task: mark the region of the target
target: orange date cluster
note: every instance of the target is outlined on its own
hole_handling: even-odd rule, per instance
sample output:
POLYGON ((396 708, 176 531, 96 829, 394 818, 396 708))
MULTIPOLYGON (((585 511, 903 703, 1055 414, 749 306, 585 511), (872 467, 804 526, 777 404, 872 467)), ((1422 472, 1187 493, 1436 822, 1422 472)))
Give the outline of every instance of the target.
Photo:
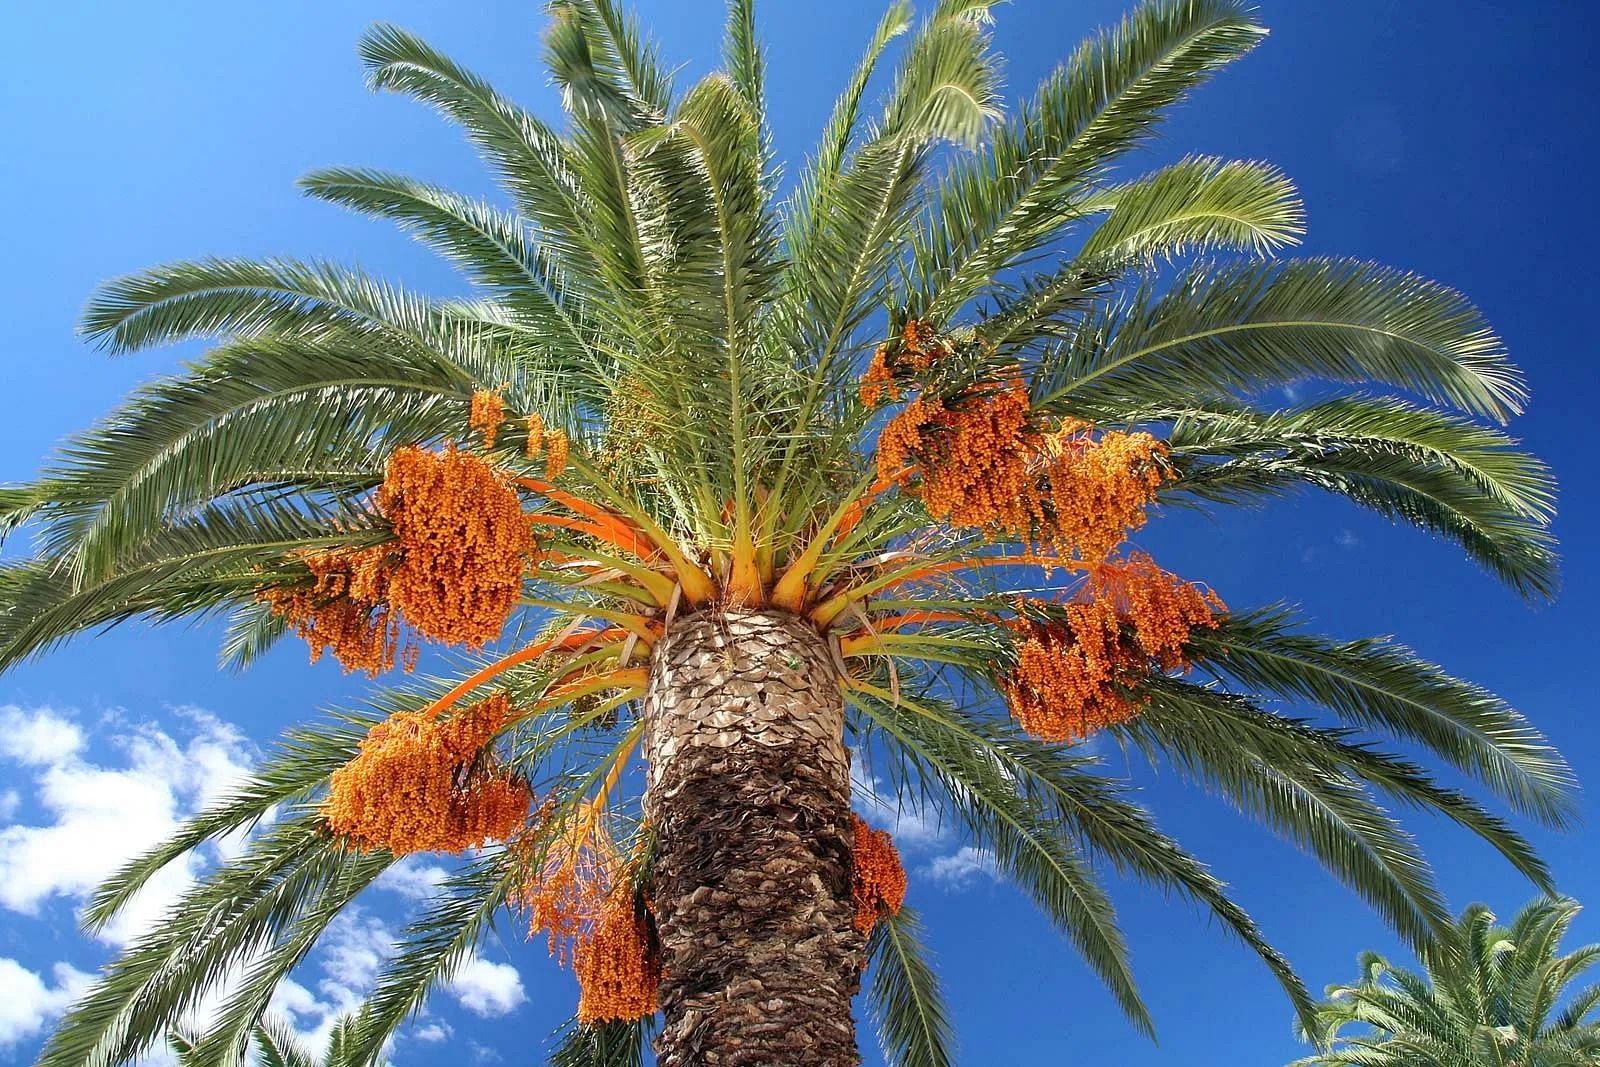
MULTIPOLYGON (((1104 559, 1133 531, 1144 525, 1147 509, 1170 474, 1166 446, 1146 432, 1095 432, 1087 424, 1065 419, 1052 431, 1036 411, 1020 373, 981 380, 946 398, 923 391, 885 424, 878 435, 876 460, 879 486, 898 485, 918 494, 932 516, 957 528, 979 530, 992 539, 1014 539, 1052 550, 1061 560, 1090 566, 1104 559)), ((881 346, 861 382, 862 398, 870 405, 902 398, 904 372, 924 369, 950 346, 925 337, 925 324, 909 323, 892 360, 887 346, 881 346)))
POLYGON ((526 821, 532 795, 523 780, 503 770, 489 745, 512 718, 508 698, 500 693, 443 719, 420 712, 400 712, 371 728, 356 757, 333 773, 323 811, 329 829, 362 849, 386 849, 398 855, 427 851, 459 853, 494 840, 509 840, 526 821))
POLYGON ((573 954, 573 969, 581 990, 577 1010, 580 1023, 608 1020, 628 1021, 653 1014, 656 1010, 661 972, 658 953, 652 944, 647 919, 639 913, 631 887, 625 885, 609 894, 591 931, 577 940, 573 954))
MULTIPOLYGON (((392 668, 403 643, 403 627, 435 641, 477 649, 498 637, 520 596, 524 572, 536 560, 532 531, 513 486, 480 457, 452 449, 439 453, 407 446, 390 455, 375 503, 392 530, 393 539, 372 547, 304 552, 297 557, 311 572, 310 581, 262 589, 258 595, 311 646, 313 662, 330 649, 347 671, 361 670, 373 675, 392 668)), ((415 645, 403 652, 408 669, 415 662, 415 645)))
POLYGON ((571 826, 555 827, 540 823, 551 835, 542 842, 532 833, 521 845, 525 859, 539 868, 517 893, 518 902, 530 911, 529 934, 546 933, 551 954, 564 964, 570 961, 581 990, 578 1011, 581 1022, 635 1019, 655 1013, 660 972, 659 956, 652 936, 648 908, 638 908, 630 877, 601 823, 599 810, 583 805, 571 826))
POLYGON ((904 901, 907 888, 907 876, 891 836, 887 831, 876 830, 852 812, 852 889, 855 906, 854 926, 864 935, 869 933, 882 915, 898 913, 904 901))
POLYGON ((430 639, 476 649, 498 637, 521 592, 523 576, 535 551, 531 528, 514 487, 487 463, 468 452, 401 448, 391 455, 378 497, 379 509, 393 526, 400 558, 389 585, 389 599, 412 627, 430 639))
POLYGON ((1016 635, 1017 666, 999 685, 1012 714, 1027 733, 1049 742, 1080 741, 1107 727, 1130 721, 1140 709, 1133 687, 1154 668, 1176 670, 1188 667, 1185 647, 1195 628, 1214 628, 1222 603, 1213 595, 1160 569, 1148 557, 1136 555, 1124 562, 1095 568, 1078 601, 1065 605, 1064 620, 1044 622, 1020 619, 1010 624, 1016 635))
MULTIPOLYGON (((287 586, 270 586, 257 595, 309 645, 313 663, 330 650, 347 672, 358 670, 374 675, 393 668, 402 642, 401 618, 388 603, 388 591, 393 567, 392 548, 388 544, 359 549, 320 550, 302 553, 296 558, 311 572, 310 581, 287 586)), ((415 655, 415 646, 404 652, 409 666, 415 655)))

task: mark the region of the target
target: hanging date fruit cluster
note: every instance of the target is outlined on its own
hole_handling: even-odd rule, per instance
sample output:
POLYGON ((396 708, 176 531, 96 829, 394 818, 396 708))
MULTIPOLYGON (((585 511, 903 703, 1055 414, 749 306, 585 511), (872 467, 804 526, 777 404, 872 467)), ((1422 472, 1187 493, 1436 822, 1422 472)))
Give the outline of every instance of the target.
POLYGON ((499 636, 520 595, 524 574, 536 557, 531 528, 512 483, 482 459, 470 452, 404 447, 391 454, 374 501, 392 531, 392 539, 371 547, 334 549, 300 554, 298 560, 310 573, 310 580, 265 588, 258 595, 310 644, 313 659, 330 650, 347 671, 360 670, 374 675, 393 667, 408 630, 437 642, 477 649, 499 636))
POLYGON ((1013 716, 1026 732, 1051 742, 1077 741, 1138 714, 1138 684, 1154 671, 1187 670, 1186 643, 1195 628, 1214 628, 1223 605, 1214 595, 1168 573, 1144 555, 1117 556, 1130 535, 1143 527, 1158 492, 1174 476, 1166 445, 1147 432, 1100 431, 1089 424, 1036 411, 1019 368, 938 374, 942 361, 951 361, 959 347, 915 320, 878 349, 861 381, 861 398, 868 406, 906 401, 878 430, 876 460, 879 487, 896 486, 919 497, 931 517, 958 530, 978 531, 986 540, 1021 543, 1032 558, 1082 574, 1080 587, 1065 604, 1034 604, 1004 624, 1012 638, 1014 662, 997 681, 1013 716))
POLYGON ((570 825, 535 829, 522 847, 533 872, 518 893, 518 902, 529 911, 529 934, 545 933, 552 954, 562 963, 570 963, 580 986, 578 1016, 581 1023, 633 1020, 656 1012, 660 967, 648 907, 636 896, 630 871, 604 829, 603 800, 580 805, 570 825))
POLYGON ((491 842, 510 840, 525 824, 532 796, 525 782, 502 767, 492 748, 492 740, 511 721, 512 713, 507 696, 502 692, 445 717, 425 712, 398 712, 370 729, 356 757, 333 773, 322 811, 329 829, 360 849, 385 849, 397 855, 428 851, 459 853, 491 842))

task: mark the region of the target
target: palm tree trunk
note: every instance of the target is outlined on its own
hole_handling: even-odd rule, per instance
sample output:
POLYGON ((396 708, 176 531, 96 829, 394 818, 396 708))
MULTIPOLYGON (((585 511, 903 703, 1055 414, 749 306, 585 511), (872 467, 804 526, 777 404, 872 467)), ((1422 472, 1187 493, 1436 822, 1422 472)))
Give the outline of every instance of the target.
POLYGON ((864 941, 852 924, 849 756, 843 740, 843 711, 834 659, 813 627, 793 615, 775 613, 702 614, 677 621, 654 649, 646 706, 649 777, 644 810, 656 838, 653 889, 663 968, 659 997, 666 1024, 656 1044, 661 1067, 852 1067, 859 1063, 850 1003, 859 985, 864 941))

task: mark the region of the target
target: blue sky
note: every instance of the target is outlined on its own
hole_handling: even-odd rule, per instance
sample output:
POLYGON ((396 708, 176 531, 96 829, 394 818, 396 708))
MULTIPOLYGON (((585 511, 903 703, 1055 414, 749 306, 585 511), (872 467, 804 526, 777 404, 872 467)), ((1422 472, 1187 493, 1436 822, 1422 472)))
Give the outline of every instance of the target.
MULTIPOLYGON (((1599 403, 1592 338, 1595 41, 1600 8, 1581 0, 1512 4, 1482 0, 1269 0, 1261 8, 1273 36, 1181 109, 1143 164, 1193 152, 1271 160, 1297 179, 1309 210, 1308 253, 1355 254, 1412 269, 1466 290, 1490 316, 1527 372, 1535 399, 1514 430, 1553 464, 1561 481, 1565 587, 1556 604, 1529 608, 1441 544, 1314 496, 1217 522, 1183 517, 1156 523, 1141 540, 1177 572, 1203 577, 1236 606, 1292 598, 1335 636, 1397 633, 1427 656, 1510 697, 1558 742, 1586 781, 1600 781, 1600 732, 1591 722, 1598 481, 1586 434, 1599 403)), ((8 207, 0 279, 7 325, 0 406, 0 482, 27 478, 53 443, 192 351, 182 348, 107 360, 74 337, 76 314, 97 281, 156 262, 204 254, 290 254, 348 260, 437 293, 460 287, 448 269, 393 231, 299 196, 292 181, 310 168, 348 163, 393 168, 487 196, 490 180, 455 132, 417 104, 364 90, 353 45, 370 22, 387 19, 418 32, 548 118, 557 104, 538 67, 538 4, 363 0, 117 5, 60 0, 4 5, 0 27, 12 47, 0 75, 0 193, 8 207)), ((218 791, 284 727, 358 687, 288 644, 246 676, 218 674, 211 630, 139 628, 83 640, 0 679, 0 1062, 28 1062, 47 1023, 127 931, 89 940, 74 928, 83 893, 108 863, 218 791)), ((1282 1063, 1298 1055, 1286 1004, 1263 968, 1191 911, 1132 884, 1118 887, 1122 918, 1163 1044, 1136 1036, 1068 947, 946 833, 908 826, 901 839, 969 1062, 1282 1063)), ((1395 946, 1376 918, 1304 858, 1208 799, 1134 765, 1131 772, 1164 825, 1210 862, 1314 987, 1351 977, 1357 950, 1395 946)), ((397 1063, 535 1062, 542 1037, 571 1009, 573 983, 510 923, 395 1051, 397 1063)), ((777 149, 792 162, 808 149, 879 11, 873 2, 772 0, 761 3, 777 149)), ((287 1002, 304 1030, 358 991, 428 871, 423 863, 348 919, 287 1002)), ((997 11, 1012 94, 1027 91, 1090 30, 1123 10, 1110 0, 1015 0, 997 11)), ((1438 825, 1419 827, 1454 906, 1481 898, 1508 912, 1532 891, 1482 846, 1438 825)), ((696 74, 714 61, 722 7, 716 0, 640 0, 667 53, 696 74)), ((1600 901, 1588 827, 1562 838, 1535 832, 1566 892, 1600 901)), ((1585 913, 1574 936, 1600 941, 1600 915, 1585 913)))

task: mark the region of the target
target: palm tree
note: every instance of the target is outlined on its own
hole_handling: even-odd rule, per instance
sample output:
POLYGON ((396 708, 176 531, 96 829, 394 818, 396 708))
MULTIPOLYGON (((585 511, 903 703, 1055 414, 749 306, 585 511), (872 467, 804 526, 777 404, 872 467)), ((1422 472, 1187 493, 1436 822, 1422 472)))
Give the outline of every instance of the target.
POLYGON ((1600 944, 1591 944, 1561 955, 1560 942, 1581 908, 1574 900, 1545 898, 1527 904, 1508 927, 1495 926, 1496 916, 1483 904, 1469 905, 1431 951, 1421 958, 1422 974, 1397 968, 1375 952, 1360 955, 1361 978, 1354 984, 1330 986, 1306 1035, 1322 1050, 1296 1064, 1311 1067, 1346 1065, 1377 1067, 1579 1067, 1600 1064, 1600 1022, 1591 1017, 1600 1002, 1600 985, 1585 986, 1566 999, 1577 981, 1600 957, 1600 944), (1356 1034, 1344 1033, 1346 1027, 1358 1027, 1356 1034))
POLYGON ((37 552, 4 566, 0 663, 14 663, 78 632, 127 620, 227 615, 224 662, 243 666, 287 633, 374 675, 441 645, 440 676, 406 678, 332 719, 293 729, 246 786, 109 880, 87 913, 102 925, 163 866, 219 834, 256 827, 246 851, 215 869, 63 1019, 39 1061, 48 1067, 112 1065, 148 1047, 215 985, 226 993, 201 1043, 204 1063, 234 1062, 273 994, 340 911, 404 853, 433 849, 463 857, 388 961, 356 1027, 364 1063, 512 908, 574 965, 583 992, 559 1062, 638 1062, 659 1008, 659 1063, 855 1064, 851 1001, 867 968, 867 1007, 891 1063, 948 1064, 950 1031, 891 841, 851 817, 851 761, 870 758, 889 787, 959 824, 1065 935, 1139 1028, 1151 1029, 1099 870, 1107 866, 1189 899, 1260 956, 1303 1013, 1311 998, 1224 886, 1076 742, 1097 731, 1226 799, 1316 857, 1420 948, 1450 925, 1425 857, 1379 800, 1440 813, 1488 841, 1541 888, 1549 872, 1511 825, 1360 732, 1421 747, 1527 817, 1558 826, 1572 814, 1567 766, 1507 703, 1382 639, 1338 641, 1305 633, 1289 608, 1233 609, 1123 544, 1159 504, 1220 510, 1312 485, 1447 538, 1525 596, 1554 588, 1549 472, 1496 427, 1521 408, 1524 384, 1476 310, 1449 288, 1365 261, 1273 258, 1302 231, 1293 185, 1270 165, 1192 157, 1140 177, 1117 172, 1169 109, 1265 34, 1236 0, 1153 0, 1080 48, 1005 120, 985 0, 940 0, 921 22, 892 2, 791 193, 782 199, 763 113, 763 62, 749 0, 731 2, 723 70, 679 92, 652 44, 611 0, 552 0, 544 53, 568 116, 555 130, 410 33, 378 26, 360 44, 371 85, 431 103, 462 127, 507 187, 504 207, 378 170, 326 169, 303 179, 309 195, 393 220, 459 265, 479 289, 472 299, 435 300, 329 262, 204 258, 111 281, 86 309, 84 331, 119 353, 204 336, 217 345, 181 373, 146 386, 1 501, 6 527, 33 526, 37 552), (1317 403, 1274 406, 1284 385, 1321 382, 1317 403), (1285 717, 1273 700, 1325 708, 1319 720, 1285 717), (881 112, 865 95, 891 66, 881 112))

